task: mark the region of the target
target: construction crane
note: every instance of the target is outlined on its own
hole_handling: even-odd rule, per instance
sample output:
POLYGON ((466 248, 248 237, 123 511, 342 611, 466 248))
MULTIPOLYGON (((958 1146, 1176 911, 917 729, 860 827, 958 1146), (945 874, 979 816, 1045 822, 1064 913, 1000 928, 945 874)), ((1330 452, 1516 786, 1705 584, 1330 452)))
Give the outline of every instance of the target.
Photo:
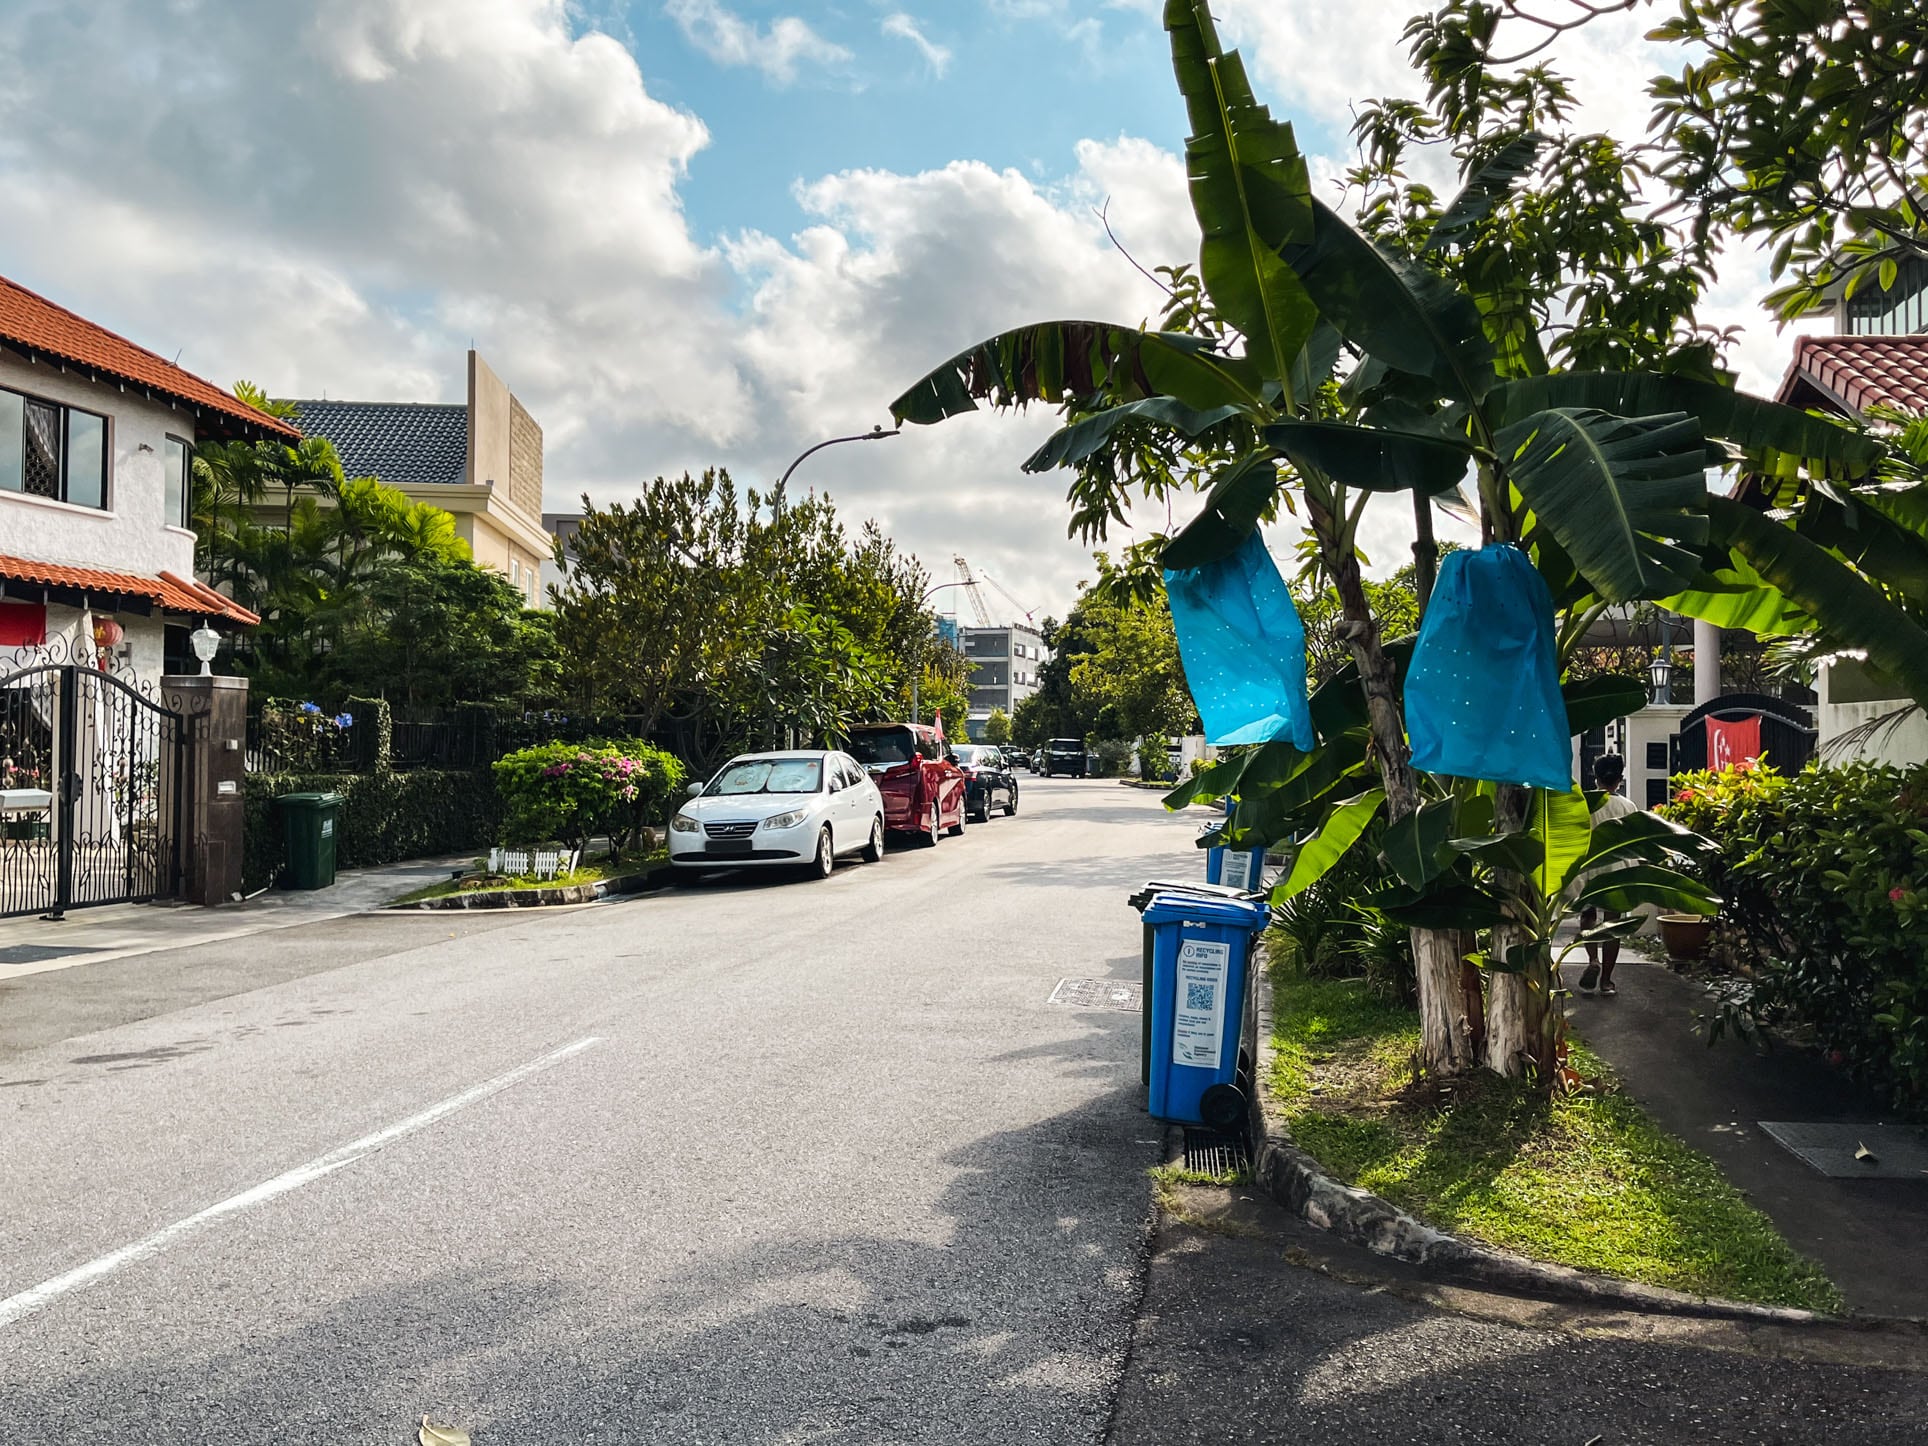
POLYGON ((970 599, 979 627, 992 627, 992 619, 981 588, 965 558, 960 555, 954 555, 953 562, 964 591, 970 599))
POLYGON ((997 580, 988 574, 974 574, 965 558, 960 555, 954 555, 953 561, 963 588, 970 598, 979 626, 988 627, 995 626, 983 590, 983 584, 989 584, 1013 607, 1026 625, 1032 625, 1037 609, 1028 608, 997 580))

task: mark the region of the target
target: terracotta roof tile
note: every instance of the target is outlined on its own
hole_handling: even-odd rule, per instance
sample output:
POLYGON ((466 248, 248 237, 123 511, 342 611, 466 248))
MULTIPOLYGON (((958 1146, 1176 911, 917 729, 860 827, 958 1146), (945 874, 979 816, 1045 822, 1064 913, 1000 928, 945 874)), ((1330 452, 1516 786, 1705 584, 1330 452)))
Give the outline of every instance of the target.
POLYGON ((1807 388, 1852 413, 1861 413, 1878 404, 1928 413, 1928 335, 1894 336, 1829 335, 1797 337, 1793 360, 1776 396, 1785 401, 1796 401, 1807 388))
POLYGON ((247 406, 227 391, 0 276, 0 340, 145 388, 170 399, 219 414, 254 434, 297 440, 301 434, 294 426, 247 406))
POLYGON ((106 595, 141 597, 169 611, 208 617, 222 617, 251 626, 261 622, 258 615, 201 583, 164 571, 155 577, 97 569, 57 565, 0 555, 0 579, 71 588, 106 595))

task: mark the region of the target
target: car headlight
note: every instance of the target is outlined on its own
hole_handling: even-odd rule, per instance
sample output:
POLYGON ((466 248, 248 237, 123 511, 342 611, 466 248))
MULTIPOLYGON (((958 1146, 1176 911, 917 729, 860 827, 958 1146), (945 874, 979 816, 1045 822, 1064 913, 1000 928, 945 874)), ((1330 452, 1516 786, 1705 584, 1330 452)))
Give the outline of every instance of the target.
POLYGON ((670 822, 670 827, 673 831, 681 833, 693 833, 701 831, 701 825, 698 820, 686 814, 677 813, 670 822))
POLYGON ((797 809, 767 818, 763 823, 763 827, 772 830, 780 830, 792 828, 802 823, 806 817, 805 810, 797 809))

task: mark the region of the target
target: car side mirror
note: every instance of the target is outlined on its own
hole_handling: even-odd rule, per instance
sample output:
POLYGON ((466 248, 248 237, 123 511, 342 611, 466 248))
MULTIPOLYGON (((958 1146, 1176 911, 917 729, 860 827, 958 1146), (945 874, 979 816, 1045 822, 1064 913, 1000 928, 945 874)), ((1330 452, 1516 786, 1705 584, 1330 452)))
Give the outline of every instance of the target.
POLYGON ((695 797, 700 796, 703 790, 703 784, 699 782, 691 782, 685 789, 686 796, 691 797, 695 797))

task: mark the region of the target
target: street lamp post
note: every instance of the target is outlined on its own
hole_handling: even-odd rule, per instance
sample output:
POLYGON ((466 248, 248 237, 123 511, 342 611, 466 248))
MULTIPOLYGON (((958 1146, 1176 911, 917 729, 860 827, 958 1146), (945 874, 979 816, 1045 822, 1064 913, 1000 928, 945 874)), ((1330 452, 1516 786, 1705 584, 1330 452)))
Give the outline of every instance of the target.
POLYGON ((790 476, 804 460, 819 450, 839 443, 882 440, 899 436, 902 429, 885 430, 879 423, 869 432, 827 439, 808 448, 794 459, 785 470, 777 485, 777 492, 781 493, 790 476))
MULTIPOLYGON (((919 700, 922 668, 920 656, 914 667, 912 683, 912 723, 921 722, 919 700)), ((937 585, 929 589, 919 601, 920 608, 938 593, 949 588, 967 586, 962 580, 937 585)))

